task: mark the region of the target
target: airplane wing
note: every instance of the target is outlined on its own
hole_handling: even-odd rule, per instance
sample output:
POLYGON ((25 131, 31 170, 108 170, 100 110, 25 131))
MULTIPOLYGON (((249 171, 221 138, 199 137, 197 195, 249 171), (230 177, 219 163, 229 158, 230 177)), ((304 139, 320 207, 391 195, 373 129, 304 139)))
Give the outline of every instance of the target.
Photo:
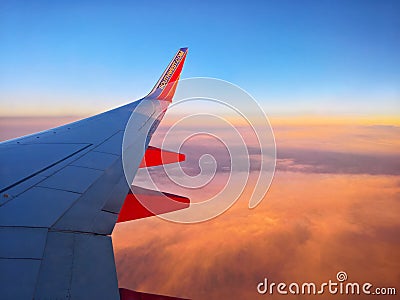
MULTIPOLYGON (((183 156, 159 149, 148 145, 151 138, 174 94, 188 49, 181 47, 149 95, 139 100, 101 114, 50 130, 0 143, 0 286, 0 299, 119 299, 124 295, 128 300, 129 291, 119 292, 112 243, 110 236, 117 221, 126 221, 154 215, 139 205, 126 181, 133 179, 139 167, 153 166, 162 163, 159 157, 165 153, 170 154, 167 163, 183 160, 183 156), (129 162, 130 174, 124 174, 122 158, 122 144, 125 128, 131 117, 130 137, 127 149, 134 151, 133 161, 129 162), (118 218, 122 205, 125 213, 118 218), (137 145, 145 145, 144 149, 136 149, 137 145), (140 104, 143 108, 135 110, 140 104)), ((146 195, 150 199, 157 199, 157 192, 136 188, 137 192, 146 195)), ((182 203, 175 209, 180 209, 188 206, 187 198, 171 195, 182 203)), ((170 211, 175 208, 162 207, 159 213, 170 211)))

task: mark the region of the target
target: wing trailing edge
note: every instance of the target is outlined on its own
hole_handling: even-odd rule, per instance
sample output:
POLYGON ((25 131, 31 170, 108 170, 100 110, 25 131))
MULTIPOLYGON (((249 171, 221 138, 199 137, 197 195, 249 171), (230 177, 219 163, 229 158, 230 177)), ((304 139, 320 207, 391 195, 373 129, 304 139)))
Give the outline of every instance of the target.
POLYGON ((128 194, 118 216, 117 223, 145 218, 166 213, 188 208, 190 204, 190 199, 182 196, 147 189, 135 186, 132 186, 131 190, 128 194))
MULTIPOLYGON (((183 209, 189 207, 190 203, 190 199, 182 196, 142 188, 133 185, 126 197, 123 205, 120 211, 117 222, 124 222, 153 216, 183 209)), ((148 147, 140 164, 139 168, 143 168, 156 166, 184 161, 186 156, 182 153, 178 153, 151 146, 148 147)))

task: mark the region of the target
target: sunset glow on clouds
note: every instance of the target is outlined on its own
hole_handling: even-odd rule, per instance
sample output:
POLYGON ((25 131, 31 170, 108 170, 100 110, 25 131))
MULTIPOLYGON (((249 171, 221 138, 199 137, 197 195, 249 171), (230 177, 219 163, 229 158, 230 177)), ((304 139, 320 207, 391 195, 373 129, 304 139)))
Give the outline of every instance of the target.
MULTIPOLYGON (((312 281, 319 283, 334 279, 338 271, 346 271, 351 281, 370 282, 377 286, 395 286, 399 291, 400 267, 400 220, 397 215, 400 210, 400 181, 399 126, 385 123, 379 125, 341 122, 323 124, 319 121, 302 124, 293 118, 271 120, 277 144, 277 168, 271 188, 259 206, 252 210, 248 210, 249 191, 254 179, 252 176, 245 191, 234 206, 217 218, 202 223, 189 225, 171 223, 155 217, 116 225, 113 235, 114 248, 120 286, 140 291, 199 299, 228 299, 234 295, 235 299, 247 299, 260 298, 281 299, 279 295, 257 295, 256 285, 266 277, 275 282, 299 282, 312 281)), ((188 160, 181 164, 187 173, 193 175, 198 172, 197 159, 203 154, 211 151, 220 164, 214 182, 202 189, 192 190, 176 187, 163 174, 159 167, 153 168, 151 172, 163 190, 189 196, 195 203, 218 192, 226 179, 229 163, 223 148, 217 146, 206 137, 200 137, 187 142, 182 149, 188 160)), ((73 117, 59 119, 55 118, 2 119, 3 136, 20 135, 73 121, 73 117)), ((251 174, 257 171, 257 151, 252 151, 255 143, 250 137, 246 141, 254 161, 251 174)), ((157 131, 151 143, 157 145, 167 128, 164 123, 157 131)), ((348 299, 348 296, 325 294, 323 299, 348 299)), ((137 183, 145 184, 138 175, 137 183)))
MULTIPOLYGON (((255 285, 266 277, 273 281, 295 282, 314 281, 319 283, 335 278, 337 271, 345 270, 352 281, 371 282, 377 286, 396 286, 400 277, 400 241, 399 237, 400 223, 398 216, 400 209, 400 155, 397 151, 399 126, 341 125, 278 125, 274 127, 277 144, 277 169, 273 183, 263 202, 253 210, 248 210, 249 188, 230 210, 213 220, 198 224, 190 225, 175 224, 155 218, 117 225, 113 237, 120 284, 131 289, 198 299, 227 299, 234 295, 235 299, 269 298, 278 299, 283 296, 258 296, 255 285)), ((193 201, 198 201, 216 192, 226 179, 222 167, 218 171, 215 182, 201 190, 191 191, 176 187, 169 182, 158 169, 154 168, 152 172, 162 188, 191 197, 193 201)), ((191 157, 199 158, 199 153, 207 152, 208 144, 193 141, 182 149, 196 170, 196 160, 191 161, 191 157)), ((331 298, 348 299, 337 295, 331 298)))
POLYGON ((383 176, 376 177, 367 175, 325 175, 278 172, 266 200, 254 210, 248 210, 246 193, 231 210, 214 220, 195 225, 181 225, 169 223, 158 219, 152 219, 118 225, 113 236, 119 280, 122 286, 144 291, 187 297, 195 299, 225 299, 235 295, 235 299, 251 299, 257 297, 256 284, 265 277, 274 281, 297 282, 311 281, 320 282, 333 279, 338 271, 345 270, 353 280, 368 281, 380 286, 396 286, 400 274, 398 256, 400 244, 398 236, 400 225, 397 215, 399 208, 399 178, 383 176))

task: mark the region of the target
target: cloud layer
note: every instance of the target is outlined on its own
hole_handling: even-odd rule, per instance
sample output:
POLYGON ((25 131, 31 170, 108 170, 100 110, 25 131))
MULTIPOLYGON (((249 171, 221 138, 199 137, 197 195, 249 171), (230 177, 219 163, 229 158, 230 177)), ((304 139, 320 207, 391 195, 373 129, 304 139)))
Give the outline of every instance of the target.
MULTIPOLYGON (((121 285, 132 289, 198 299, 257 299, 256 284, 265 277, 272 281, 296 282, 313 281, 320 283, 335 278, 337 271, 345 270, 351 280, 363 282, 368 281, 377 286, 396 286, 400 277, 399 259, 400 243, 399 236, 400 222, 398 218, 400 185, 398 177, 362 175, 326 175, 303 173, 278 172, 270 192, 260 206, 253 210, 247 210, 247 193, 226 213, 214 220, 194 225, 173 224, 156 218, 118 225, 113 236, 119 280, 121 285)), ((331 299, 340 298, 348 298, 336 296, 331 299)))
MULTIPOLYGON (((400 157, 396 151, 398 127, 363 127, 293 128, 285 126, 276 130, 278 163, 275 177, 270 190, 260 206, 250 211, 247 207, 252 180, 237 203, 223 215, 210 221, 193 225, 174 224, 155 218, 118 225, 113 235, 119 281, 122 286, 143 291, 199 299, 281 299, 279 295, 257 295, 256 284, 265 278, 275 282, 306 282, 313 281, 317 284, 336 278, 336 272, 346 271, 350 281, 370 282, 377 286, 395 286, 399 292, 400 268, 400 220, 397 215, 400 210, 400 157)), ((215 156, 220 165, 217 170, 216 182, 203 189, 190 191, 172 186, 160 169, 152 170, 155 178, 162 182, 161 186, 173 191, 178 191, 198 201, 203 197, 218 192, 230 161, 215 147, 215 156)), ((197 158, 210 150, 207 144, 193 143, 182 149, 188 158, 185 168, 192 174, 198 172, 197 158)), ((259 152, 250 141, 249 146, 253 172, 258 170, 259 152)), ((324 294, 323 299, 349 299, 345 296, 324 294)), ((352 299, 369 299, 370 296, 352 297, 352 299)), ((292 298, 307 299, 306 295, 292 298)))
MULTIPOLYGON (((376 286, 395 287, 400 293, 400 218, 400 156, 400 126, 320 125, 285 125, 274 126, 277 144, 277 170, 272 186, 263 202, 255 209, 249 210, 247 206, 252 180, 236 205, 221 216, 210 221, 192 225, 177 224, 154 218, 124 223, 116 226, 113 236, 115 255, 120 286, 136 290, 199 299, 280 299, 284 296, 272 295, 259 296, 256 291, 257 283, 267 277, 270 281, 286 283, 312 281, 319 283, 334 279, 338 271, 346 271, 350 281, 371 282, 376 286)), ((164 190, 189 196, 194 201, 200 201, 217 193, 226 180, 230 165, 226 150, 208 140, 200 139, 185 144, 181 151, 187 155, 187 161, 181 165, 188 175, 195 175, 199 173, 198 159, 202 154, 211 153, 218 161, 217 174, 214 182, 201 189, 190 190, 173 185, 166 177, 162 169, 153 168, 150 172, 164 190)), ((1 139, 9 138, 59 125, 73 119, 69 118, 40 119, 36 118, 1 118, 1 139)), ((259 152, 253 139, 246 134, 252 172, 259 169, 259 152)), ((346 296, 325 294, 321 299, 350 299, 346 296)), ((156 147, 164 129, 160 128, 152 142, 156 147)), ((352 296, 351 299, 371 299, 371 296, 359 297, 352 296)), ((308 297, 286 296, 295 299, 308 299, 308 297)), ((144 184, 138 175, 138 182, 144 184)))

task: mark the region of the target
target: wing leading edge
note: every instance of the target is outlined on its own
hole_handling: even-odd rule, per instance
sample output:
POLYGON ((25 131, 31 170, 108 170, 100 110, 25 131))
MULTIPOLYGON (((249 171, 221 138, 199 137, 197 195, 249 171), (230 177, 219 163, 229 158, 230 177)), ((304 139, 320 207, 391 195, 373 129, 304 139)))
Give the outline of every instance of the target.
MULTIPOLYGON (((181 47, 149 95, 135 102, 89 118, 39 133, 0 143, 0 162, 1 166, 0 187, 0 299, 120 299, 111 238, 111 234, 129 189, 123 169, 122 154, 122 142, 125 128, 130 118, 134 120, 150 119, 156 109, 165 109, 172 100, 188 49, 181 47), (139 113, 133 112, 142 102, 152 109, 139 113)), ((138 168, 143 165, 142 160, 150 139, 163 115, 163 112, 144 129, 132 127, 136 131, 131 145, 140 140, 146 147, 137 152, 131 165, 131 179, 135 175, 138 168)))

